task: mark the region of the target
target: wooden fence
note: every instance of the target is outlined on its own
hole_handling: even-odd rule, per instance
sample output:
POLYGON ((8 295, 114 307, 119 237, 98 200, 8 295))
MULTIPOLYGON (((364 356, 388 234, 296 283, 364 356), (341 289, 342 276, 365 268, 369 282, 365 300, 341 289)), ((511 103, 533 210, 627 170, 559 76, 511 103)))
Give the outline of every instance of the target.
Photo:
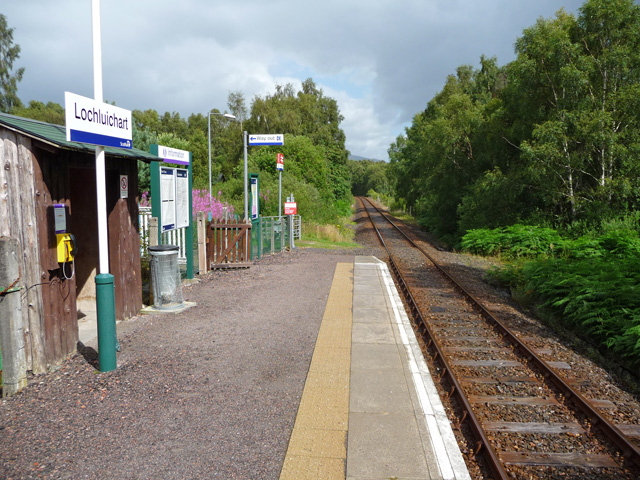
POLYGON ((206 229, 206 263, 209 269, 232 268, 244 268, 249 267, 251 260, 251 224, 240 223, 236 220, 223 221, 215 220, 208 223, 206 229))

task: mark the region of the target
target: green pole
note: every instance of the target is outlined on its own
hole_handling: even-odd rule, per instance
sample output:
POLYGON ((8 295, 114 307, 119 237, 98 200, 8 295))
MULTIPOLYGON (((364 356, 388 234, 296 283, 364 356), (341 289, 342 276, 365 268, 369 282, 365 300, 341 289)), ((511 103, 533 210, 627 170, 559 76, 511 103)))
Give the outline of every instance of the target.
POLYGON ((192 154, 193 153, 189 152, 188 181, 189 223, 185 233, 186 253, 186 276, 189 280, 194 278, 194 270, 193 227, 193 213, 192 209, 193 205, 192 199, 193 183, 192 154))
POLYGON ((263 242, 262 235, 262 220, 260 216, 257 223, 258 229, 257 237, 258 245, 258 250, 257 248, 258 255, 258 259, 261 259, 262 255, 262 246, 263 242))
POLYGON ((96 298, 97 312, 98 332, 99 368, 101 372, 105 372, 115 370, 117 366, 116 357, 116 342, 115 299, 114 276, 110 274, 99 274, 95 276, 96 288, 96 298))
MULTIPOLYGON (((160 181, 160 166, 161 162, 160 159, 157 161, 152 161, 150 164, 150 173, 151 195, 152 216, 158 218, 158 245, 162 244, 161 237, 161 230, 162 220, 161 216, 160 181)), ((150 144, 150 153, 154 155, 158 156, 158 144, 150 144)))

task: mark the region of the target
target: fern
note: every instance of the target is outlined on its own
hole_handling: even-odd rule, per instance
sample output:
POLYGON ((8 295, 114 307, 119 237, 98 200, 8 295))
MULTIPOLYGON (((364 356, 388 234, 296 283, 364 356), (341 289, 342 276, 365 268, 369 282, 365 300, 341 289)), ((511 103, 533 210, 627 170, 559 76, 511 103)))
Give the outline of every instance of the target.
POLYGON ((506 228, 471 230, 462 238, 461 248, 474 253, 488 255, 499 255, 508 259, 522 259, 490 273, 491 277, 517 291, 524 292, 526 297, 534 298, 540 307, 563 319, 566 326, 589 336, 594 343, 609 349, 627 360, 631 366, 640 366, 640 239, 638 232, 621 224, 598 236, 585 236, 572 240, 563 239, 555 230, 536 226, 514 225, 506 228))

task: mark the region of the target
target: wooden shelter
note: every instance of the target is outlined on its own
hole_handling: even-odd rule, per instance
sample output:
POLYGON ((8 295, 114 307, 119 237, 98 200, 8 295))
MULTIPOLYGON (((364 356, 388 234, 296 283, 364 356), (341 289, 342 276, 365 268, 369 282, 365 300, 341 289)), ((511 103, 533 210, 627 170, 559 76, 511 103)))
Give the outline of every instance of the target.
MULTIPOLYGON (((21 295, 21 323, 23 334, 26 369, 41 374, 76 351, 78 339, 77 305, 82 302, 95 302, 95 278, 99 266, 95 159, 95 146, 67 141, 65 127, 0 113, 0 241, 9 239, 18 243, 19 285, 21 295), (74 264, 61 264, 57 262, 53 204, 65 204, 67 231, 75 235, 78 249, 74 264)), ((141 150, 105 148, 110 271, 115 279, 116 319, 125 319, 136 315, 142 307, 142 291, 137 196, 138 198, 137 160, 149 162, 159 158, 141 150), (128 198, 121 198, 120 175, 128 175, 128 198)))

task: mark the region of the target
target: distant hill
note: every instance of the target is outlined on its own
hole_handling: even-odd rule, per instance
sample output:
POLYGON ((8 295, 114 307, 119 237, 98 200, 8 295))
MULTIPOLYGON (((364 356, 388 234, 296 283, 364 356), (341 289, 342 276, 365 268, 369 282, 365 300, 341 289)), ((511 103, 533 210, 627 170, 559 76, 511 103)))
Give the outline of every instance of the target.
POLYGON ((375 162, 381 162, 386 160, 383 160, 377 159, 350 154, 349 157, 350 160, 360 161, 363 160, 369 160, 375 162))

